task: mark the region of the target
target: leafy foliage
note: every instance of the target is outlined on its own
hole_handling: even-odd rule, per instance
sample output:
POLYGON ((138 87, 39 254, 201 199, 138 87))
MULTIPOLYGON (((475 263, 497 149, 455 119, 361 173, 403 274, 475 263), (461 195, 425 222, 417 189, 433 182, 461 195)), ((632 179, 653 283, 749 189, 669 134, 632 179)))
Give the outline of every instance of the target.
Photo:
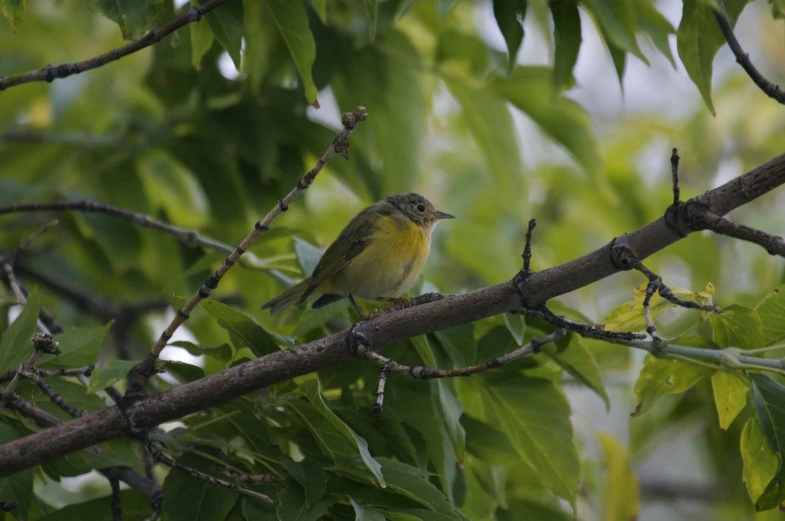
MULTIPOLYGON (((685 0, 677 32, 658 3, 643 0, 495 0, 487 2, 431 0, 230 0, 155 45, 109 66, 53 83, 22 86, 0 92, 0 205, 30 201, 91 199, 143 213, 234 246, 319 158, 340 123, 335 110, 366 106, 371 117, 352 137, 349 162, 334 158, 313 185, 250 251, 257 261, 239 263, 192 315, 164 352, 190 356, 186 361, 160 360, 153 387, 164 390, 341 330, 357 318, 346 301, 317 310, 298 307, 270 318, 258 306, 313 269, 323 250, 357 211, 385 194, 416 190, 459 218, 435 230, 429 264, 415 291, 460 292, 509 279, 518 269, 527 219, 537 216, 532 268, 541 269, 575 258, 662 215, 671 198, 667 153, 673 143, 683 151, 683 194, 695 195, 715 183, 719 167, 741 170, 760 164, 785 147, 785 126, 767 103, 745 95, 745 111, 733 109, 749 80, 713 75, 713 62, 724 40, 716 24, 713 1, 685 0), (659 58, 688 73, 715 119, 702 107, 686 107, 675 121, 660 113, 634 109, 610 123, 583 95, 577 64, 597 33, 621 81, 632 70, 630 57, 654 67, 659 58), (3 132, 20 127, 42 138, 37 143, 16 142, 3 132), (549 51, 531 64, 525 56, 530 41, 549 51), (490 18, 485 28, 475 23, 483 8, 490 18), (489 45, 488 30, 498 35, 499 46, 489 45), (669 45, 675 32, 679 64, 669 45)), ((271 474, 275 483, 236 483, 274 498, 273 505, 159 466, 165 495, 163 520, 509 520, 630 519, 647 515, 646 475, 637 473, 642 459, 669 457, 679 433, 693 433, 689 446, 740 519, 753 519, 753 509, 776 509, 785 499, 785 396, 781 377, 724 364, 721 355, 771 361, 785 335, 782 269, 756 248, 739 255, 718 238, 694 235, 645 262, 689 289, 671 288, 682 299, 723 304, 720 315, 680 310, 656 294, 650 310, 667 343, 719 354, 704 360, 667 359, 571 334, 534 355, 474 377, 447 381, 413 381, 403 374, 389 376, 383 416, 372 415, 379 368, 362 360, 288 381, 188 416, 155 435, 177 461, 218 477, 271 474)), ((105 408, 105 387, 125 389, 128 373, 154 343, 168 315, 222 262, 227 253, 104 215, 63 213, 55 239, 39 238, 17 261, 18 277, 32 290, 22 308, 4 287, 0 296, 0 376, 29 359, 40 310, 49 310, 66 328, 55 336, 62 355, 42 357, 38 367, 49 370, 97 365, 87 385, 74 376, 46 376, 50 387, 71 405, 91 413, 105 408)), ((97 55, 143 35, 204 2, 104 1, 41 3, 0 0, 0 76, 97 55)), ((121 438, 0 480, 0 501, 17 500, 21 505, 0 520, 107 518, 111 500, 106 482, 97 480, 70 494, 59 480, 117 464, 142 471, 140 444, 121 438)), ((508 314, 400 342, 384 352, 401 363, 452 369, 496 358, 554 330, 549 324, 508 314)), ((560 314, 612 331, 645 331, 644 288, 637 273, 547 303, 560 314)), ((41 224, 39 214, 3 216, 0 257, 41 224)), ((763 200, 738 211, 738 219, 768 230, 781 224, 776 200, 763 200)), ((0 443, 10 441, 45 428, 7 408, 0 411, 0 443)), ((16 393, 61 420, 71 417, 26 379, 16 393)), ((151 504, 135 490, 122 490, 123 519, 147 519, 151 504)), ((733 24, 748 2, 725 0, 726 13, 733 24)), ((675 476, 696 462, 670 462, 675 476)))

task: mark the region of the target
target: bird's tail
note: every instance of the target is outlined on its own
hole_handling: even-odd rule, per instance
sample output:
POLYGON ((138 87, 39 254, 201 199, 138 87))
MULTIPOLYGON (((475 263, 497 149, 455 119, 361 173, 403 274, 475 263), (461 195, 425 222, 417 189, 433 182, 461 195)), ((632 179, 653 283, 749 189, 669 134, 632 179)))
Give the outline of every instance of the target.
POLYGON ((312 291, 310 287, 311 279, 308 278, 289 288, 263 305, 261 309, 270 309, 271 316, 292 304, 304 301, 312 291))

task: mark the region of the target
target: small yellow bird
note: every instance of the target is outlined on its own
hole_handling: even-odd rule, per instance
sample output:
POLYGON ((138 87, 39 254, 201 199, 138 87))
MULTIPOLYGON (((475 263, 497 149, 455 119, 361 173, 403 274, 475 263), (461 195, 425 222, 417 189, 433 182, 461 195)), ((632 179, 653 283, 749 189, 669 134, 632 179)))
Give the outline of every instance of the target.
POLYGON ((363 319, 367 319, 355 302, 354 297, 372 300, 396 300, 408 290, 417 279, 429 255, 431 233, 438 220, 454 217, 438 210, 424 197, 414 192, 388 196, 363 210, 351 220, 325 252, 310 277, 288 289, 262 306, 273 314, 294 303, 302 303, 314 292, 322 294, 311 306, 317 309, 345 298, 349 300, 363 319))

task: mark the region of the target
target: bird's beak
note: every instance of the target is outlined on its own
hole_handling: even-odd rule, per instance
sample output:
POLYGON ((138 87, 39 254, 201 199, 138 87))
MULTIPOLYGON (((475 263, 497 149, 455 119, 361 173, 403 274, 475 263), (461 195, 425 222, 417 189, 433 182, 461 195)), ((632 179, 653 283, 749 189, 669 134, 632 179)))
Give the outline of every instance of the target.
POLYGON ((444 212, 438 211, 436 213, 437 220, 445 219, 449 219, 456 218, 452 215, 444 212))

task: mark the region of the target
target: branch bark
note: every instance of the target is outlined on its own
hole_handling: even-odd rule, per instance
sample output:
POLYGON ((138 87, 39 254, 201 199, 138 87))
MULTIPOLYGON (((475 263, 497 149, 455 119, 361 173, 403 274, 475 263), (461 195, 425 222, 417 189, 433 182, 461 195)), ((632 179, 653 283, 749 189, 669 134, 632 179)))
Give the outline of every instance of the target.
MULTIPOLYGON (((291 350, 285 350, 245 363, 211 376, 135 402, 126 409, 127 420, 116 406, 90 414, 48 430, 0 446, 0 476, 6 476, 76 450, 124 435, 128 432, 128 420, 136 428, 149 428, 229 400, 255 390, 321 369, 345 363, 352 359, 346 345, 348 329, 291 350)), ((593 283, 626 268, 615 264, 612 258, 613 245, 623 244, 642 260, 678 241, 691 231, 685 226, 675 228, 662 217, 580 258, 528 276, 518 285, 510 281, 387 314, 354 327, 354 332, 362 334, 376 350, 398 341, 480 319, 496 314, 538 304, 593 283)), ((785 183, 785 154, 745 174, 684 204, 701 211, 724 215, 785 183)))
POLYGON ((158 42, 164 37, 168 35, 187 24, 201 20, 203 15, 230 0, 211 0, 198 7, 193 7, 183 14, 175 18, 165 25, 148 33, 143 37, 117 48, 84 61, 54 66, 49 65, 36 70, 4 77, 0 76, 0 91, 22 84, 40 81, 45 81, 49 83, 59 78, 63 78, 100 67, 141 50, 158 42))

